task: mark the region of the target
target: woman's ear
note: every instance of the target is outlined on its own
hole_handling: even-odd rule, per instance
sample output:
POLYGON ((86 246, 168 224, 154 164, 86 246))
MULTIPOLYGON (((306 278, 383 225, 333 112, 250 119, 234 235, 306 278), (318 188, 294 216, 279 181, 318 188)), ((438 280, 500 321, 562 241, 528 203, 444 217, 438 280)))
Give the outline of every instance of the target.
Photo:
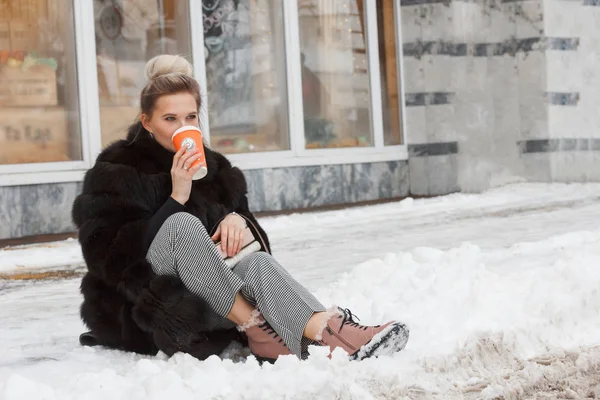
POLYGON ((150 117, 146 114, 141 114, 140 119, 142 123, 142 125, 147 131, 152 133, 152 130, 150 126, 149 125, 150 117))

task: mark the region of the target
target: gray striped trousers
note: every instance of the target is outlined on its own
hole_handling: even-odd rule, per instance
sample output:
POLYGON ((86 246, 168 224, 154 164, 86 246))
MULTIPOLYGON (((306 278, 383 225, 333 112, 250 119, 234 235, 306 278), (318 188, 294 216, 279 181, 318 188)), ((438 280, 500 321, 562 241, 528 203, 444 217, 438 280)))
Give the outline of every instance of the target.
POLYGON ((302 335, 306 324, 314 312, 325 311, 325 307, 305 288, 300 284, 270 255, 264 252, 253 253, 242 259, 232 270, 223 262, 208 233, 199 219, 189 213, 179 212, 169 217, 162 226, 148 250, 147 258, 156 274, 178 276, 188 291, 208 302, 214 313, 208 322, 213 330, 233 328, 234 323, 224 318, 229 314, 238 291, 251 304, 257 308, 294 354, 301 358, 306 358, 308 345, 313 343, 302 335))

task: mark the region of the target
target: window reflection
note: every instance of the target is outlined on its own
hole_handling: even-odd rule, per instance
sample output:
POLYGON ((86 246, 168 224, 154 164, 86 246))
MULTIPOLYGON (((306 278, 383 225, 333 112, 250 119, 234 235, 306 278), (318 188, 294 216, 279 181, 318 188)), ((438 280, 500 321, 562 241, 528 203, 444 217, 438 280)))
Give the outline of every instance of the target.
POLYGON ((207 78, 209 121, 212 147, 225 153, 234 153, 283 150, 289 149, 286 88, 285 59, 282 0, 203 0, 203 16, 207 78))
POLYGON ((145 63, 158 54, 179 54, 188 57, 191 53, 188 2, 175 0, 94 0, 95 29, 102 139, 103 146, 125 137, 127 127, 135 120, 139 113, 139 96, 142 89, 147 83, 144 74, 145 63))
POLYGON ((311 149, 322 148, 370 146, 373 144, 370 124, 370 112, 369 81, 366 49, 367 45, 364 17, 363 0, 320 1, 316 0, 298 0, 301 59, 305 138, 306 147, 311 149))

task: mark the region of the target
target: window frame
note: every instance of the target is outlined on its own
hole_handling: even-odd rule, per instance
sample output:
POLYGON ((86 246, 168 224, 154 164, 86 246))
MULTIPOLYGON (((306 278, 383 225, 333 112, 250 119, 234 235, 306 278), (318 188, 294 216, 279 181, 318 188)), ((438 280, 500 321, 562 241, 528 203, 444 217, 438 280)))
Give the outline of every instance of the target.
POLYGON ((396 41, 397 72, 398 92, 400 96, 400 107, 401 107, 399 115, 400 120, 401 138, 401 145, 390 145, 386 147, 394 147, 403 146, 407 152, 408 137, 407 136, 406 111, 406 101, 405 84, 404 63, 403 46, 401 4, 401 0, 394 0, 394 9, 396 41))

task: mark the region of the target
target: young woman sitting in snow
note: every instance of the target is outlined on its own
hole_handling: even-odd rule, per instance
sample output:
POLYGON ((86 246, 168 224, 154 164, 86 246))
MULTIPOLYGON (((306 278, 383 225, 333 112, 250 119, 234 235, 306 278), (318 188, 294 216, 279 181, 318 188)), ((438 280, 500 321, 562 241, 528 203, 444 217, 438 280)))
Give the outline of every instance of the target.
POLYGON ((357 325, 348 309, 326 308, 271 257, 267 236, 248 208, 246 183, 243 174, 220 153, 206 148, 208 175, 199 181, 191 180, 198 168, 189 166, 200 156, 194 151, 175 151, 171 138, 174 131, 183 126, 197 126, 200 103, 199 85, 191 76, 192 67, 183 57, 163 55, 150 60, 145 68, 149 83, 141 92, 141 118, 129 128, 127 139, 114 142, 98 156, 95 166, 86 173, 82 192, 73 204, 73 215, 88 270, 80 285, 84 299, 80 315, 91 331, 81 335, 80 342, 85 345, 97 345, 148 354, 186 352, 200 359, 222 352, 232 340, 243 338, 258 359, 272 361, 281 355, 293 354, 305 359, 309 343, 343 349, 355 360, 403 350, 408 338, 408 329, 402 323, 392 322, 376 326, 357 325), (221 240, 222 249, 232 256, 240 252, 242 232, 248 226, 256 237, 263 237, 261 251, 245 256, 231 269, 227 267, 214 244, 214 240, 221 240))

